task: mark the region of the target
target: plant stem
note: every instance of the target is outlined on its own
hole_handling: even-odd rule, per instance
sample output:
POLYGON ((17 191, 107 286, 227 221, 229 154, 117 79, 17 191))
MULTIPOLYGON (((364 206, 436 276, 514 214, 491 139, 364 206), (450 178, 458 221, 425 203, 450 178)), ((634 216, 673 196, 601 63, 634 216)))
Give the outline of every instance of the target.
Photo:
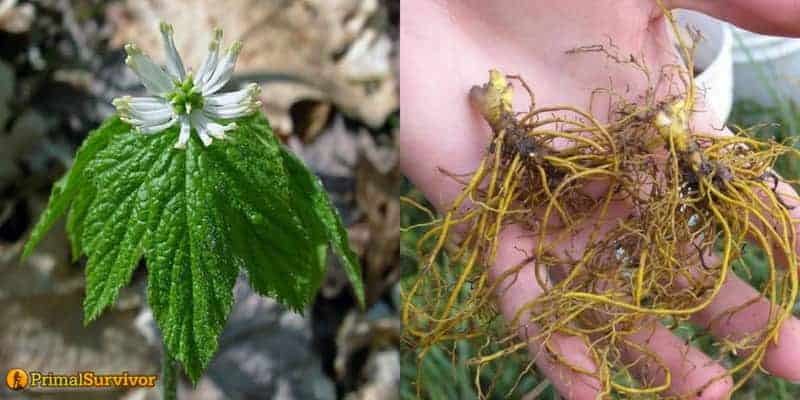
POLYGON ((162 400, 177 400, 177 370, 175 365, 175 361, 168 353, 165 348, 163 351, 162 366, 162 400))

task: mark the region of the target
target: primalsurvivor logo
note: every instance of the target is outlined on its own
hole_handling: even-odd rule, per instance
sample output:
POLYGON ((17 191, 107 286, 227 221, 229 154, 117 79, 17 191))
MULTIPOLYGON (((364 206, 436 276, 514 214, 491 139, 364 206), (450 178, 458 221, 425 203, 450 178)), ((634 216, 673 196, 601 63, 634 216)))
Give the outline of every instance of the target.
POLYGON ((99 388, 118 387, 122 388, 139 387, 154 387, 158 375, 141 375, 129 374, 126 370, 119 374, 98 374, 92 371, 86 371, 73 374, 58 374, 51 372, 29 371, 16 368, 9 370, 6 377, 6 384, 10 390, 20 390, 28 388, 99 388))

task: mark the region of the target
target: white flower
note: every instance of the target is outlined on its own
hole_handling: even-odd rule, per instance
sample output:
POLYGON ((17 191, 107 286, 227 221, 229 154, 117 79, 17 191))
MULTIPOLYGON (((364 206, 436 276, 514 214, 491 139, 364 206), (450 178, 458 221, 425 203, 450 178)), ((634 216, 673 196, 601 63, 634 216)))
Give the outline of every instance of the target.
POLYGON ((161 132, 177 123, 180 123, 180 133, 175 148, 184 149, 189 141, 191 129, 195 129, 203 144, 208 147, 214 139, 224 139, 226 132, 236 128, 235 123, 221 124, 216 120, 237 118, 251 114, 260 108, 261 103, 258 99, 260 88, 255 84, 250 84, 241 90, 225 93, 217 93, 231 78, 237 57, 243 44, 237 41, 221 57, 219 53, 222 30, 215 29, 209 52, 195 77, 191 71, 187 73, 174 44, 172 26, 162 22, 160 27, 165 46, 167 58, 166 71, 156 64, 132 43, 124 46, 127 53, 126 64, 136 73, 152 97, 124 97, 115 99, 113 103, 123 121, 134 126, 137 132, 144 134, 152 134, 161 132))

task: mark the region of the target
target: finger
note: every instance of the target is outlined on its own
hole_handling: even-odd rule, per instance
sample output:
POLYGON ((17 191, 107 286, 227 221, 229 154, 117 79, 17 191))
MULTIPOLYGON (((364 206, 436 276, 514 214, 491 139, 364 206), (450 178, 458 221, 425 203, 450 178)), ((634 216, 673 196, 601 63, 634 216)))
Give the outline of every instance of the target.
MULTIPOLYGON (((781 206, 786 208, 794 223, 794 230, 795 236, 800 236, 800 197, 791 185, 783 181, 777 172, 771 171, 775 180, 774 195, 780 199, 781 206)), ((693 119, 695 126, 701 131, 720 136, 732 136, 733 134, 728 128, 719 123, 719 119, 714 110, 710 109, 706 111, 695 113, 693 119)), ((758 199, 753 201, 752 207, 761 213, 768 223, 772 225, 779 235, 783 234, 778 218, 775 218, 776 212, 769 198, 770 193, 765 193, 762 189, 751 184, 754 192, 758 195, 758 199)), ((789 264, 786 252, 777 243, 772 250, 776 263, 785 267, 789 264)), ((745 211, 750 215, 753 226, 765 234, 769 239, 773 239, 768 232, 762 220, 755 217, 751 211, 745 211)), ((794 238, 794 247, 792 256, 796 258, 800 251, 800 240, 794 238)), ((767 187, 772 188, 773 183, 769 177, 765 177, 764 182, 767 187)), ((701 97, 698 101, 705 101, 701 97)), ((749 239, 753 239, 752 234, 749 239)))
POLYGON ((730 0, 723 2, 712 0, 669 0, 665 2, 669 8, 683 8, 701 12, 722 20, 730 22, 747 30, 764 34, 784 36, 800 36, 800 25, 796 24, 800 16, 800 4, 794 0, 763 0, 759 1, 743 0, 730 0))
MULTIPOLYGON (((705 309, 693 316, 693 321, 703 326, 707 326, 712 334, 719 339, 737 341, 763 331, 777 312, 772 304, 746 282, 730 273, 717 295, 705 309), (735 313, 729 314, 734 309, 735 313)), ((761 364, 768 372, 792 381, 800 381, 800 334, 800 323, 797 318, 791 317, 782 324, 779 333, 779 341, 770 345, 761 364)), ((800 200, 795 190, 787 183, 779 182, 774 191, 788 208, 789 214, 794 221, 800 221, 800 200)), ((732 135, 728 129, 718 130, 713 127, 720 126, 719 119, 711 108, 707 111, 693 114, 695 126, 712 133, 723 135, 732 135)), ((795 237, 793 241, 794 248, 788 249, 794 253, 790 254, 776 246, 773 250, 776 264, 786 267, 790 260, 786 257, 791 257, 794 265, 800 250, 800 241, 795 237)), ((765 214, 769 223, 775 225, 774 211, 766 209, 762 205, 754 204, 757 209, 765 214)), ((766 232, 764 224, 753 217, 753 224, 756 229, 766 232)), ((764 204, 771 204, 766 199, 769 194, 757 189, 764 204)), ((717 257, 708 257, 706 264, 719 262, 717 257)), ((800 223, 793 226, 796 237, 800 230, 800 223)))
MULTIPOLYGON (((725 368, 699 350, 688 345, 669 330, 655 321, 648 324, 635 333, 624 338, 633 343, 622 348, 627 363, 634 363, 637 359, 642 361, 634 364, 632 373, 643 382, 647 382, 650 388, 665 384, 666 373, 648 354, 657 356, 660 362, 670 373, 669 393, 682 398, 713 399, 723 399, 727 397, 732 387, 732 380, 721 376, 725 373, 725 368)), ((582 254, 589 240, 590 229, 579 229, 574 240, 556 246, 556 252, 566 259, 570 254, 582 254)), ((607 215, 608 222, 626 218, 632 211, 623 204, 615 203, 607 215)), ((603 237, 614 227, 614 223, 603 223, 598 229, 599 237, 603 237)))
MULTIPOLYGON (((771 303, 745 281, 735 275, 729 275, 718 294, 706 308, 692 317, 693 322, 709 330, 711 334, 720 340, 739 341, 762 332, 780 310, 775 310, 771 303)), ((784 321, 780 329, 778 343, 773 342, 767 350, 761 365, 771 374, 795 382, 800 380, 800 321, 795 316, 784 321)), ((707 257, 706 263, 719 262, 718 257, 707 257)), ((745 351, 740 356, 749 354, 745 351)))
MULTIPOLYGON (((577 372, 562 363, 557 361, 545 351, 543 341, 536 339, 528 339, 528 350, 539 369, 553 384, 557 391, 565 398, 571 400, 592 400, 596 398, 602 386, 598 380, 588 375, 577 372)), ((508 322, 514 320, 518 311, 542 294, 547 288, 542 287, 534 276, 535 266, 530 262, 515 273, 508 276, 504 281, 499 283, 497 293, 497 303, 501 312, 508 322)), ((528 257, 517 248, 532 248, 533 242, 524 231, 514 226, 510 226, 501 233, 500 243, 514 243, 515 246, 507 245, 499 247, 495 264, 490 272, 493 280, 499 279, 508 269, 521 264, 528 257)), ((591 373, 597 372, 597 368, 590 355, 589 349, 585 342, 577 337, 557 333, 548 338, 548 349, 554 352, 565 361, 571 365, 591 373)), ((540 331, 539 327, 533 324, 517 327, 519 338, 536 338, 540 331)), ((528 319, 523 316, 520 321, 528 319)))
MULTIPOLYGON (((665 368, 670 371, 671 383, 668 390, 672 395, 703 399, 725 399, 732 388, 732 379, 723 377, 726 369, 697 349, 689 347, 684 341, 656 322, 644 327, 636 333, 625 337, 633 344, 623 347, 623 353, 628 363, 632 363, 636 360, 641 360, 632 370, 633 374, 650 387, 655 387, 665 383, 666 374, 648 354, 655 354, 665 368), (712 379, 722 377, 716 381, 712 379)), ((559 242, 553 246, 554 253, 566 260, 573 256, 584 252, 592 230, 587 227, 577 230, 577 234, 568 241, 559 242)), ((627 216, 632 211, 624 205, 615 203, 610 209, 607 221, 614 221, 627 216)), ((505 305, 513 311, 523 306, 525 293, 511 293, 512 303, 505 305)), ((600 238, 614 228, 612 223, 603 223, 597 228, 600 238)), ((538 284, 530 271, 523 279, 528 280, 521 284, 533 286, 538 284)), ((540 288, 533 294, 527 293, 532 298, 542 293, 540 288)), ((513 318, 513 313, 503 310, 507 318, 513 318)), ((539 349, 535 346, 531 351, 539 349)))
POLYGON ((696 348, 689 346, 681 339, 676 336, 657 321, 653 321, 644 326, 636 333, 625 337, 636 345, 624 347, 623 355, 627 363, 634 363, 633 371, 643 382, 651 382, 651 386, 663 385, 666 381, 666 374, 663 367, 670 371, 670 382, 669 393, 680 398, 693 398, 706 400, 725 399, 729 394, 733 383, 730 377, 713 380, 725 374, 725 368, 696 348), (655 354, 659 359, 661 365, 655 362, 647 353, 655 354), (635 349, 639 346, 644 347, 646 352, 635 349))
MULTIPOLYGON (((719 339, 737 341, 763 332, 782 310, 776 309, 774 305, 747 282, 735 275, 730 274, 723 285, 719 293, 708 307, 694 317, 697 322, 708 327, 712 334, 719 339), (726 312, 734 309, 738 311, 728 316, 716 318, 726 312)), ((774 342, 768 347, 761 366, 772 374, 794 382, 800 382, 800 320, 792 316, 783 322, 778 333, 778 342, 774 342)), ((789 228, 794 230, 793 247, 789 248, 790 254, 777 244, 773 246, 772 252, 776 266, 785 268, 791 265, 797 268, 797 258, 800 253, 800 242, 797 238, 800 233, 800 225, 794 222, 800 220, 800 200, 792 186, 784 182, 779 182, 774 191, 776 196, 780 197, 782 204, 787 207, 789 215, 793 220, 794 226, 789 228)), ((763 211, 772 226, 777 226, 770 210, 763 211)), ((766 233, 762 221, 753 221, 753 225, 766 233)), ((767 194, 760 191, 759 196, 768 205, 767 194)), ((750 353, 746 350, 742 355, 750 353)))
MULTIPOLYGON (((669 393, 676 396, 703 399, 722 399, 727 397, 732 387, 732 379, 724 376, 725 368, 699 350, 689 346, 656 321, 641 328, 638 332, 624 337, 632 343, 622 348, 626 361, 635 365, 631 372, 643 382, 647 382, 649 388, 665 384, 666 380, 665 370, 648 354, 657 356, 659 361, 670 373, 669 393), (634 363, 637 359, 641 362, 634 363)), ((584 253, 592 231, 589 227, 582 227, 570 241, 561 242, 554 246, 555 253, 567 260, 571 255, 584 253)), ((613 221, 625 218, 633 211, 623 203, 613 203, 604 222, 597 229, 598 236, 602 237, 608 234, 614 226, 613 221)))

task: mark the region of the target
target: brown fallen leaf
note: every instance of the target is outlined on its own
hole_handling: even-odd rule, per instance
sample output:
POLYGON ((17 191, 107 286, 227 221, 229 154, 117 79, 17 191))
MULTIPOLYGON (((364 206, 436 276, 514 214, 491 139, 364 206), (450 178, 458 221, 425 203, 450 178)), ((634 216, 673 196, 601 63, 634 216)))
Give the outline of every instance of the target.
POLYGON ((350 227, 354 245, 364 261, 365 286, 367 290, 367 302, 371 303, 384 294, 386 290, 395 284, 401 275, 398 258, 400 245, 400 207, 398 193, 401 176, 396 160, 396 151, 387 152, 385 157, 390 157, 390 162, 373 162, 363 150, 356 168, 356 201, 360 210, 364 213, 364 219, 350 227))

